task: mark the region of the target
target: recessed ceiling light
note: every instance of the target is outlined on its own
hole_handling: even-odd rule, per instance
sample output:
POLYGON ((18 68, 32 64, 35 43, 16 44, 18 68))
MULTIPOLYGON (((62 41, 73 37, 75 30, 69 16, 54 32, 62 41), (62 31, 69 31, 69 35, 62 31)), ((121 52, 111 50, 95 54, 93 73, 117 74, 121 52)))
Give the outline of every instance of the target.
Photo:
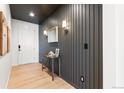
POLYGON ((28 14, 32 17, 34 17, 36 15, 32 12, 31 12, 28 14))

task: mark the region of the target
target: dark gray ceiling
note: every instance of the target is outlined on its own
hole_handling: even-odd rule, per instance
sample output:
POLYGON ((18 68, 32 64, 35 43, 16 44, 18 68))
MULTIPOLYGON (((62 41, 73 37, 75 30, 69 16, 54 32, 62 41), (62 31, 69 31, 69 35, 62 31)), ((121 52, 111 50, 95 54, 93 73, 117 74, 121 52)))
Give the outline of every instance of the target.
POLYGON ((55 10, 61 6, 62 5, 56 4, 10 4, 10 7, 12 18, 21 20, 34 23, 38 24, 42 24, 42 22, 50 16, 55 10), (34 12, 35 14, 35 16, 34 17, 30 17, 29 14, 30 12, 34 12))

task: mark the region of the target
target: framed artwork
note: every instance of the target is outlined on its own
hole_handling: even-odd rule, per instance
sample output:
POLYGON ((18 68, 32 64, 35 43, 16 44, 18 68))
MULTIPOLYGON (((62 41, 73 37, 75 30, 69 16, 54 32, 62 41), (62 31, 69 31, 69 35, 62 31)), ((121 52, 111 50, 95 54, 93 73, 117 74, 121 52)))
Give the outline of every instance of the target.
POLYGON ((10 32, 7 22, 3 13, 4 12, 0 12, 0 55, 2 56, 9 52, 10 48, 10 32))

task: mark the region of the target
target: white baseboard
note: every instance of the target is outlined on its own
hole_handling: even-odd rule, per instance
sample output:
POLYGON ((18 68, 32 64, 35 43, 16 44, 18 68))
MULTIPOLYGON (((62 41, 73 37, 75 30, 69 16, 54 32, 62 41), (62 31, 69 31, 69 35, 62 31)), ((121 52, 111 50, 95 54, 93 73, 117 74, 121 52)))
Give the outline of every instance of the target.
POLYGON ((8 77, 5 87, 5 89, 7 89, 10 77, 11 73, 12 67, 12 65, 9 71, 8 77))

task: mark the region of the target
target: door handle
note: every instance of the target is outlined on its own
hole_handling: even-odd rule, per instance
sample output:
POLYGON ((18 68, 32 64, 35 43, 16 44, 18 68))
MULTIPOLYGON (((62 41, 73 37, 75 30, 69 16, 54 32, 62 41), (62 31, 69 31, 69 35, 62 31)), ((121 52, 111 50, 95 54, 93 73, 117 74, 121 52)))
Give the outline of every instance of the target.
POLYGON ((22 46, 18 45, 18 51, 21 51, 21 47, 22 46))

